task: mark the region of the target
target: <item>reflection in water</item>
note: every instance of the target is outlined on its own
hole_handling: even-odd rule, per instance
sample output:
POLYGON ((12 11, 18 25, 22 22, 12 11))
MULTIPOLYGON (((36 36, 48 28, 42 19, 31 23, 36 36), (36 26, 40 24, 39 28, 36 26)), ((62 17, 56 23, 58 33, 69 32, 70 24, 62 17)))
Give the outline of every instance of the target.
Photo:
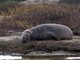
POLYGON ((46 57, 40 56, 27 56, 22 58, 21 56, 16 56, 4 55, 0 55, 0 60, 80 60, 80 57, 74 57, 62 56, 44 56, 46 57))
POLYGON ((67 57, 66 60, 80 60, 80 57, 67 57))
POLYGON ((49 57, 50 56, 46 57, 23 57, 23 59, 21 60, 80 60, 80 57, 74 57, 62 56, 53 56, 49 57))
POLYGON ((65 58, 66 57, 61 57, 57 56, 59 57, 53 56, 55 57, 50 56, 52 57, 26 57, 28 58, 24 57, 23 58, 22 60, 64 60, 65 58))
POLYGON ((4 55, 0 55, 0 60, 21 60, 23 58, 20 56, 16 56, 4 55))

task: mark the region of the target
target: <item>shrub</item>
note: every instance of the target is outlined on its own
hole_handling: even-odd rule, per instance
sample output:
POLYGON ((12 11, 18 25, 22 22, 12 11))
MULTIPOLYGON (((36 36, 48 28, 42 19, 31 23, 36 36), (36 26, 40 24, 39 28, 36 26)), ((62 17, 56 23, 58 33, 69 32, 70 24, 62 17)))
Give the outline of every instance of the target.
MULTIPOLYGON (((80 18, 80 5, 77 5, 73 4, 75 5, 60 4, 33 4, 29 5, 25 6, 26 5, 18 6, 14 6, 14 8, 10 7, 9 6, 7 11, 8 11, 7 13, 5 8, 5 10, 0 10, 4 12, 2 13, 0 13, 0 15, 4 15, 2 16, 7 15, 12 16, 12 18, 7 19, 9 18, 4 19, 4 21, 3 22, 5 22, 7 24, 8 24, 8 25, 8 29, 18 30, 19 32, 19 29, 23 29, 21 30, 28 28, 41 24, 48 23, 54 23, 63 24, 69 27, 73 30, 74 34, 80 34, 80 20, 79 22, 80 18), (14 23, 11 23, 12 20, 14 23), (9 24, 10 23, 12 24, 9 24)), ((6 27, 7 25, 6 25, 3 23, 4 27, 5 25, 6 27)))
POLYGON ((24 0, 0 0, 0 3, 15 3, 15 2, 26 1, 24 0))

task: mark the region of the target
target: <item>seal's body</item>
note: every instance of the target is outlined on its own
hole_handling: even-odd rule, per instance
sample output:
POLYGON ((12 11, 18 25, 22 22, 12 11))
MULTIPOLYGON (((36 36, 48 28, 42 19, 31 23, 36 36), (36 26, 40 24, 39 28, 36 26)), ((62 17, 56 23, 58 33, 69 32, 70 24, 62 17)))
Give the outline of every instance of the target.
POLYGON ((73 34, 70 28, 64 25, 58 24, 43 24, 36 26, 29 29, 27 29, 24 31, 23 32, 21 38, 22 42, 25 42, 31 40, 51 40, 49 39, 57 40, 68 39, 72 39, 73 35, 73 34))

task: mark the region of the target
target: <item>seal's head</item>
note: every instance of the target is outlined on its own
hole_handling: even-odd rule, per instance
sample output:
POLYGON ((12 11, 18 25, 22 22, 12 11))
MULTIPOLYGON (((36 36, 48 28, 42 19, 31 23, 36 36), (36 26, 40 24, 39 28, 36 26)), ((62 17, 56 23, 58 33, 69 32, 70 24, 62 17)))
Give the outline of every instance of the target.
POLYGON ((21 42, 24 43, 25 43, 30 40, 31 32, 32 31, 28 29, 24 31, 23 32, 21 36, 21 42))

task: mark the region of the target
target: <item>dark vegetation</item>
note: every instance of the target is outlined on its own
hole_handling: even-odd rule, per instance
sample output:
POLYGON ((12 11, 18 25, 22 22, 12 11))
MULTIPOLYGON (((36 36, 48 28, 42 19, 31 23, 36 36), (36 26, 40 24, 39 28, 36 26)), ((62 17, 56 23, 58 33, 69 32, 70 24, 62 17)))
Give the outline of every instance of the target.
POLYGON ((59 3, 63 3, 72 4, 79 4, 80 2, 80 0, 60 0, 59 3))
POLYGON ((25 29, 35 26, 39 24, 48 23, 56 23, 63 24, 71 28, 74 34, 79 35, 80 35, 80 20, 79 22, 80 18, 80 5, 78 4, 79 5, 71 4, 73 5, 61 4, 34 4, 28 5, 24 6, 26 5, 16 4, 6 4, 4 5, 0 5, 0 17, 1 15, 0 24, 0 31, 1 33, 5 33, 9 31, 8 30, 23 31, 25 29))
POLYGON ((24 0, 0 0, 0 3, 14 3, 22 1, 26 1, 24 0))

